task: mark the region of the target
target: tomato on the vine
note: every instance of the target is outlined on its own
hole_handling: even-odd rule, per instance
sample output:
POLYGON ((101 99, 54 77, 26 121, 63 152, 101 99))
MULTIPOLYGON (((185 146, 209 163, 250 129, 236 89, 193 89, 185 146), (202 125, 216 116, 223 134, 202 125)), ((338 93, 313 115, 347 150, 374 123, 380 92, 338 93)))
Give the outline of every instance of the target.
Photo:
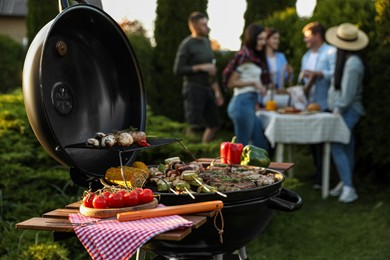
POLYGON ((144 189, 143 189, 141 193, 139 195, 140 202, 143 204, 148 203, 152 201, 153 201, 154 197, 154 194, 152 190, 147 188, 146 188, 144 189))
POLYGON ((92 192, 88 192, 84 197, 83 200, 83 204, 84 206, 89 208, 93 208, 93 203, 92 205, 93 200, 96 195, 96 194, 92 192))
POLYGON ((107 199, 109 208, 119 208, 124 206, 123 198, 121 193, 117 192, 110 194, 108 200, 107 199))
POLYGON ((135 191, 129 191, 131 192, 126 192, 123 198, 125 205, 126 206, 130 207, 135 206, 139 204, 139 194, 135 191))
POLYGON ((94 197, 94 198, 92 202, 93 206, 93 208, 99 209, 103 209, 108 208, 107 200, 102 196, 97 195, 95 196, 94 197))
POLYGON ((109 197, 111 193, 112 192, 107 191, 103 191, 101 194, 107 201, 109 197))
POLYGON ((136 191, 139 195, 143 190, 143 189, 139 187, 133 190, 136 191))
POLYGON ((121 190, 117 191, 118 194, 119 192, 122 196, 123 197, 126 193, 127 191, 124 189, 119 189, 121 190))

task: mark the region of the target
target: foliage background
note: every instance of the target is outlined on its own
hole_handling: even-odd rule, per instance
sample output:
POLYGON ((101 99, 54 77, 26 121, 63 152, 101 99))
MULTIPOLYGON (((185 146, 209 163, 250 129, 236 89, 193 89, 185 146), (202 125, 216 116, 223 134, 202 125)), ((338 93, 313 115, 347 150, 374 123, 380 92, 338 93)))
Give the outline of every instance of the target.
POLYGON ((155 83, 154 87, 150 92, 149 99, 149 103, 155 113, 159 115, 164 115, 177 121, 182 121, 184 117, 183 114, 181 92, 181 80, 173 75, 173 66, 177 48, 182 40, 191 33, 188 28, 188 17, 191 12, 196 11, 201 11, 205 12, 207 8, 207 0, 200 0, 196 1, 188 0, 182 0, 179 5, 176 0, 158 0, 157 5, 155 27, 154 33, 156 44, 153 55, 153 59, 155 83))
MULTIPOLYGON (((312 190, 308 179, 312 171, 310 153, 303 148, 295 151, 295 170, 297 179, 288 180, 285 185, 296 191, 304 197, 305 204, 301 211, 291 214, 276 214, 265 233, 249 245, 250 259, 387 259, 389 255, 390 225, 387 217, 390 213, 388 186, 390 177, 388 148, 390 144, 388 136, 390 110, 387 109, 390 99, 390 67, 387 62, 390 58, 390 0, 317 0, 318 4, 311 19, 298 18, 293 7, 268 11, 268 16, 254 18, 264 25, 276 27, 282 34, 281 50, 285 52, 297 74, 300 66, 300 58, 305 50, 300 32, 302 27, 310 21, 319 20, 329 27, 346 21, 355 23, 369 34, 370 42, 367 53, 371 81, 365 88, 363 101, 367 111, 358 128, 358 165, 355 175, 356 182, 361 198, 352 205, 341 205, 334 200, 319 201, 319 194, 312 190)), ((28 218, 38 216, 44 212, 63 206, 80 198, 83 189, 74 185, 70 180, 68 169, 59 165, 42 149, 31 130, 25 114, 21 89, 21 75, 24 53, 21 46, 9 39, 0 36, 0 91, 7 94, 0 95, 0 235, 0 259, 84 259, 89 258, 76 238, 53 243, 51 234, 47 232, 23 231, 15 229, 15 224, 28 218)), ((135 50, 143 73, 148 102, 147 132, 153 135, 175 137, 182 137, 195 157, 214 157, 218 152, 220 142, 230 140, 232 133, 231 123, 226 114, 226 106, 221 109, 224 125, 217 140, 209 145, 200 145, 200 138, 183 136, 186 125, 183 121, 180 91, 182 81, 172 74, 173 59, 179 42, 189 34, 187 23, 188 14, 194 10, 206 10, 207 1, 181 1, 181 6, 174 0, 160 0, 158 4, 156 27, 156 46, 140 31, 129 33, 129 39, 135 50)), ((29 34, 31 40, 38 30, 58 13, 57 7, 41 13, 42 4, 37 0, 29 0, 30 17, 29 34)), ((182 147, 174 145, 139 154, 139 159, 151 164, 157 163, 159 159, 174 155, 180 156, 186 161, 192 158, 182 147)), ((220 72, 234 53, 228 52, 216 52, 217 65, 220 72)), ((247 0, 248 6, 256 6, 257 0, 247 0)), ((330 183, 335 184, 337 180, 334 174, 330 183)), ((228 101, 232 93, 225 91, 228 101)))
POLYGON ((16 86, 20 86, 22 81, 21 79, 22 75, 22 66, 24 58, 24 52, 21 44, 14 40, 9 36, 0 34, 0 88, 0 93, 6 93, 11 90, 15 89, 16 86))

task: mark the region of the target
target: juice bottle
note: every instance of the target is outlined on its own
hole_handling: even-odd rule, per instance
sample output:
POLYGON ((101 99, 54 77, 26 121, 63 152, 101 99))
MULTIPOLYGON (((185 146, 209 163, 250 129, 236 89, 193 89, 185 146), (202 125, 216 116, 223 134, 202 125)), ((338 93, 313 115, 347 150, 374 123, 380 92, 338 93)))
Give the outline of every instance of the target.
POLYGON ((266 110, 271 111, 275 111, 277 107, 276 105, 276 101, 274 100, 267 100, 266 103, 266 110))

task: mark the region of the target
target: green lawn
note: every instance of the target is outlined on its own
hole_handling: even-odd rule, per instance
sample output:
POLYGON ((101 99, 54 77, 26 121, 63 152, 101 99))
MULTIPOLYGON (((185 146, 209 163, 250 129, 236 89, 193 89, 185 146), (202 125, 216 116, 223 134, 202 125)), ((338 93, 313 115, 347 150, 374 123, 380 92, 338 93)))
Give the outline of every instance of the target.
MULTIPOLYGON (((310 156, 304 147, 296 149, 297 153, 294 158, 296 162, 294 179, 286 181, 286 186, 301 195, 304 202, 302 208, 295 212, 276 212, 266 230, 255 240, 250 243, 247 248, 250 260, 257 259, 390 259, 390 207, 389 203, 390 195, 386 184, 375 183, 370 176, 356 176, 356 185, 360 198, 356 202, 349 204, 339 203, 336 198, 321 199, 321 191, 312 189, 310 177, 313 170, 310 156)), ((331 187, 337 183, 337 177, 334 169, 331 178, 331 187)))

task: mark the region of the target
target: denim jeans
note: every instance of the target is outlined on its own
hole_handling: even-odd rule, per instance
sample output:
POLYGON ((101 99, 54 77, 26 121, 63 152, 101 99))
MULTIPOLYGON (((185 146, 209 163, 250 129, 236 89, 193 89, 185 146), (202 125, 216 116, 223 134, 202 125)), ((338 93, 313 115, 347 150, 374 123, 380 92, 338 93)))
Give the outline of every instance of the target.
POLYGON ((256 116, 255 109, 257 103, 258 97, 257 93, 251 92, 253 93, 244 93, 233 97, 230 102, 228 106, 228 114, 232 121, 234 125, 234 131, 237 138, 235 142, 245 145, 250 143, 255 146, 268 150, 268 143, 265 136, 260 119, 256 116))
POLYGON ((341 115, 344 121, 351 132, 350 142, 348 144, 336 143, 331 143, 331 152, 333 160, 339 175, 343 183, 343 185, 353 187, 352 176, 354 168, 355 162, 355 145, 354 128, 358 122, 361 116, 362 115, 352 109, 349 109, 341 115))

